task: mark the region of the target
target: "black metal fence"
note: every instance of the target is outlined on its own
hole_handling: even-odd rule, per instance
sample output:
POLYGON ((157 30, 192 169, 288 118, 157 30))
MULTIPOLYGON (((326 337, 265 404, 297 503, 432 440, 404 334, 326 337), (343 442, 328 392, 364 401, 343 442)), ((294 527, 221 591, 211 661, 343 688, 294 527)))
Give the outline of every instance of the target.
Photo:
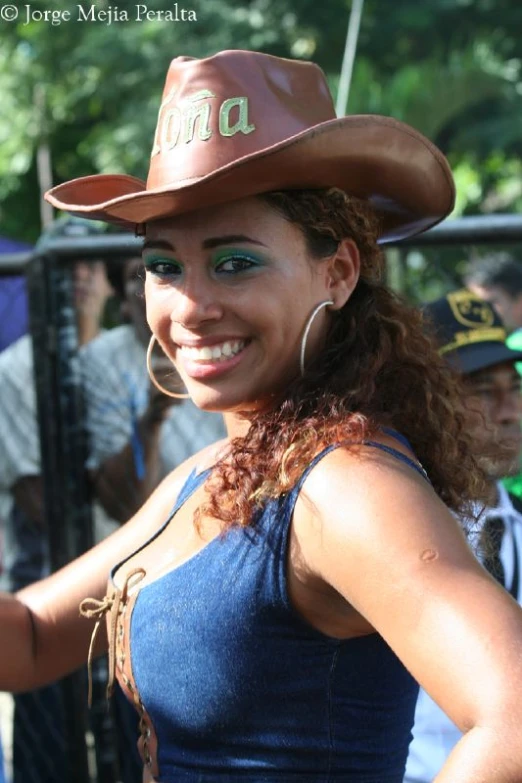
MULTIPOLYGON (((48 538, 49 564, 52 571, 58 570, 93 545, 92 499, 85 466, 87 453, 81 374, 79 368, 72 270, 74 261, 104 258, 110 263, 140 252, 141 242, 131 237, 92 237, 86 242, 75 240, 53 240, 51 246, 42 245, 38 253, 19 253, 0 257, 0 276, 25 274, 29 301, 30 326, 33 348, 34 386, 36 394, 36 421, 39 433, 41 475, 43 480, 44 524, 48 538)), ((37 781, 87 783, 114 783, 123 779, 114 735, 115 729, 105 699, 106 665, 103 661, 95 663, 93 708, 88 715, 86 700, 86 676, 84 671, 69 676, 60 683, 61 705, 46 693, 27 702, 21 697, 16 704, 16 720, 23 746, 20 752, 29 758, 26 775, 37 781), (53 726, 52 745, 36 742, 39 723, 42 729, 53 726), (67 752, 60 754, 59 743, 64 740, 67 752)), ((9 438, 9 433, 1 432, 0 438, 9 438)))
MULTIPOLYGON (((54 239, 32 254, 21 253, 0 257, 0 276, 26 274, 30 308, 30 327, 34 351, 34 372, 43 482, 45 516, 52 570, 57 569, 69 562, 91 546, 93 540, 92 501, 85 468, 87 448, 83 418, 82 382, 78 362, 78 343, 75 324, 71 270, 75 259, 105 259, 116 262, 140 254, 141 240, 124 234, 76 239, 54 239)), ((429 265, 431 280, 439 275, 438 286, 447 288, 458 279, 447 271, 452 265, 437 265, 437 254, 461 248, 456 258, 466 256, 465 247, 510 244, 522 242, 522 218, 511 214, 457 219, 448 221, 420 236, 388 248, 390 283, 400 288, 408 272, 408 259, 413 252, 416 266, 425 271, 429 265)), ((100 693, 104 687, 99 683, 92 720, 87 714, 85 676, 80 673, 64 680, 62 687, 66 717, 69 779, 75 783, 115 783, 121 779, 114 741, 114 731, 100 693)))

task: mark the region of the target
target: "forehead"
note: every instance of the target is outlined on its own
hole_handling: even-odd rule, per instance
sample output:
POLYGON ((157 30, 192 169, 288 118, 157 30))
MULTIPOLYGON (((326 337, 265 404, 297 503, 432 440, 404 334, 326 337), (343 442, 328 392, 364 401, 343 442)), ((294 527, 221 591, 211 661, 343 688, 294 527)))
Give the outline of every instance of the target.
POLYGON ((512 295, 503 286, 497 285, 491 285, 487 286, 479 286, 481 292, 481 297, 492 303, 497 301, 506 299, 508 300, 512 298, 512 295))
POLYGON ((301 232, 298 228, 292 225, 261 199, 252 197, 232 202, 150 222, 146 226, 146 241, 158 239, 176 240, 180 242, 201 241, 212 236, 244 235, 259 240, 269 237, 276 239, 293 238, 301 232))

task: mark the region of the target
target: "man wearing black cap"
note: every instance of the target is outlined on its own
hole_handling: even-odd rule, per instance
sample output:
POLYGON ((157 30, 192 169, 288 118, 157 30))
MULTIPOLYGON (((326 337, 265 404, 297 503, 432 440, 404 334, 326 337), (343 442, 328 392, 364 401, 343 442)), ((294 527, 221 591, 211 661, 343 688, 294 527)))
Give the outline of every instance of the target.
MULTIPOLYGON (((522 443, 521 430, 522 412, 521 379, 515 368, 515 362, 522 360, 522 352, 509 349, 505 344, 506 334, 501 322, 490 304, 480 299, 468 290, 463 289, 451 293, 425 307, 426 318, 433 326, 440 345, 440 354, 464 376, 466 407, 474 412, 473 436, 481 447, 481 454, 491 485, 491 503, 482 514, 470 542, 476 549, 485 567, 498 579, 517 601, 521 603, 520 571, 522 567, 522 507, 519 500, 509 495, 499 480, 518 471, 522 443)), ((405 783, 431 783, 461 735, 458 729, 422 689, 417 704, 413 734, 406 770, 405 783)))

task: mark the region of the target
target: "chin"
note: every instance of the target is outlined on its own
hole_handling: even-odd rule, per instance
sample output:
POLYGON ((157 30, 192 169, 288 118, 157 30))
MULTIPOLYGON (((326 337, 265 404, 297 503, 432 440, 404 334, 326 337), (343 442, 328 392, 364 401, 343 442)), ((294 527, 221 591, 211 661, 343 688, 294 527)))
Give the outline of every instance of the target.
POLYGON ((200 386, 199 388, 188 388, 193 403, 202 410, 224 414, 249 414, 257 412, 268 406, 257 398, 249 399, 247 395, 234 393, 228 393, 215 389, 200 386))
POLYGON ((211 412, 223 413, 227 412, 227 408, 222 406, 222 402, 219 398, 219 395, 214 395, 202 394, 196 393, 198 394, 191 394, 190 399, 195 406, 201 410, 211 412))
POLYGON ((521 469, 520 464, 518 460, 508 463, 503 466, 503 470, 500 472, 499 470, 499 479, 512 477, 520 473, 521 469))
POLYGON ((497 481, 517 475, 521 470, 518 458, 514 460, 492 460, 484 459, 481 464, 487 475, 492 481, 497 481))
POLYGON ((188 390, 192 401, 199 409, 211 412, 226 413, 235 409, 235 402, 231 399, 229 395, 225 395, 218 390, 206 387, 192 388, 189 385, 188 390))

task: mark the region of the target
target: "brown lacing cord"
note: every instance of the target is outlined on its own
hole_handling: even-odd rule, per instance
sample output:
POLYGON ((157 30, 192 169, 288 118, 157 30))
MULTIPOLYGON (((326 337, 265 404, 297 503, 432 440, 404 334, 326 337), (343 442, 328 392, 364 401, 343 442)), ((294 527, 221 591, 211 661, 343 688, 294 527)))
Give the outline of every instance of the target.
POLYGON ((95 644, 100 626, 106 614, 110 611, 110 625, 108 633, 109 650, 108 673, 108 680, 106 694, 108 700, 112 694, 115 676, 116 652, 116 639, 118 620, 121 606, 127 599, 129 588, 135 585, 146 576, 146 571, 139 566, 128 573, 121 590, 115 588, 111 594, 104 597, 101 601, 93 598, 86 598, 81 603, 79 609, 81 615, 89 619, 96 619, 90 642, 88 656, 88 706, 92 707, 92 663, 95 644), (140 578, 132 581, 135 576, 140 578))

